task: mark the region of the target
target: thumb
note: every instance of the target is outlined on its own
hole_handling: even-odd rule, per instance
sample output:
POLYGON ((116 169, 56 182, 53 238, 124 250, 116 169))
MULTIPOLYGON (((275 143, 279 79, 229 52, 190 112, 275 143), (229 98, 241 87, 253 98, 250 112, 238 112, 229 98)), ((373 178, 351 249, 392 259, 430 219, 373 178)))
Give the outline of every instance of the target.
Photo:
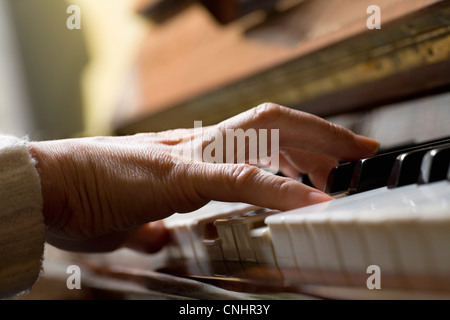
POLYGON ((147 223, 141 226, 134 232, 125 245, 127 247, 134 250, 145 253, 154 253, 160 250, 165 245, 169 242, 169 233, 165 226, 163 221, 156 221, 154 222, 147 223))
POLYGON ((278 176, 267 172, 257 167, 246 164, 214 164, 204 163, 197 166, 191 181, 199 195, 205 199, 232 202, 241 202, 263 207, 284 211, 326 201, 332 200, 333 198, 322 192, 314 188, 310 187, 290 178, 278 176))

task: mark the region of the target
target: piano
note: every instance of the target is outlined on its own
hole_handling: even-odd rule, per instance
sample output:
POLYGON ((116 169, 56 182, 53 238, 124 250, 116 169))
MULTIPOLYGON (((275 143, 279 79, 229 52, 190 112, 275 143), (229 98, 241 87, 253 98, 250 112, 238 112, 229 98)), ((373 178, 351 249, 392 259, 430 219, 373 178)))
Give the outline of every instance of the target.
MULTIPOLYGON (((107 255, 100 259, 91 255, 79 255, 77 261, 93 272, 94 278, 125 279, 151 291, 173 293, 171 286, 165 287, 160 280, 161 275, 170 283, 175 278, 198 282, 227 290, 227 297, 237 297, 244 293, 263 297, 287 294, 289 298, 308 297, 328 299, 450 299, 450 252, 447 247, 450 242, 450 134, 429 139, 383 146, 376 156, 351 162, 342 162, 331 171, 324 189, 334 200, 285 212, 239 203, 212 202, 197 211, 186 214, 175 214, 164 221, 171 234, 171 243, 155 256, 143 257, 124 250, 107 255), (374 267, 378 272, 378 280, 371 283, 374 267), (379 284, 379 290, 370 286, 379 284)), ((406 102, 407 111, 417 110, 413 119, 422 118, 425 113, 436 118, 432 120, 433 132, 442 134, 450 130, 445 124, 450 118, 450 94, 445 93, 406 102), (437 102, 427 109, 422 107, 432 99, 437 102), (441 132, 438 118, 442 118, 441 132), (439 98, 445 103, 438 103, 439 98)), ((402 102, 388 107, 382 112, 395 113, 406 105, 402 102)), ((194 298, 215 299, 217 292, 202 295, 195 291, 194 298)), ((372 121, 378 117, 373 116, 365 119, 372 121)))
MULTIPOLYGON (((145 256, 123 249, 104 255, 71 255, 68 259, 87 270, 86 283, 95 288, 113 288, 116 281, 135 294, 164 294, 170 299, 182 295, 192 298, 208 299, 261 297, 341 299, 381 299, 450 298, 450 125, 450 84, 449 1, 411 1, 411 12, 399 5, 390 14, 389 23, 377 34, 359 30, 356 34, 346 31, 326 39, 332 44, 324 45, 320 37, 304 44, 308 50, 297 52, 285 61, 281 59, 272 67, 217 87, 197 96, 184 95, 185 99, 162 107, 157 105, 149 107, 152 112, 143 116, 141 111, 133 122, 129 117, 117 127, 116 134, 130 134, 141 131, 156 131, 192 125, 192 119, 205 119, 204 124, 214 123, 259 102, 272 101, 313 113, 381 142, 381 149, 375 157, 351 162, 342 162, 330 172, 324 191, 335 198, 331 201, 284 212, 238 203, 212 202, 197 211, 186 214, 175 214, 164 221, 171 234, 171 243, 156 255, 145 256)), ((314 13, 313 6, 327 1, 300 1, 301 10, 314 13)), ((248 31, 249 36, 261 36, 263 26, 248 31)), ((142 107, 153 102, 148 96, 139 102, 142 107)), ((385 5, 398 5, 393 2, 381 1, 385 5)), ((279 13, 283 17, 289 17, 289 12, 279 13)), ((142 0, 147 15, 150 11, 142 0)), ((302 177, 304 183, 310 183, 306 177, 302 177)))

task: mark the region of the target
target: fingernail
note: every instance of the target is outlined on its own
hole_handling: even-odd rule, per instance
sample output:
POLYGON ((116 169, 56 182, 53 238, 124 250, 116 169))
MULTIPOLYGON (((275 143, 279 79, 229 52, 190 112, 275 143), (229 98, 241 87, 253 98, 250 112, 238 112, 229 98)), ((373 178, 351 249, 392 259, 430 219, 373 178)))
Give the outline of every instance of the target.
POLYGON ((359 146, 365 150, 372 153, 376 153, 379 150, 380 144, 379 142, 371 138, 365 136, 359 135, 355 135, 355 139, 359 146))
POLYGON ((308 196, 308 200, 312 203, 319 203, 329 201, 335 199, 330 196, 324 193, 320 192, 310 192, 308 196))

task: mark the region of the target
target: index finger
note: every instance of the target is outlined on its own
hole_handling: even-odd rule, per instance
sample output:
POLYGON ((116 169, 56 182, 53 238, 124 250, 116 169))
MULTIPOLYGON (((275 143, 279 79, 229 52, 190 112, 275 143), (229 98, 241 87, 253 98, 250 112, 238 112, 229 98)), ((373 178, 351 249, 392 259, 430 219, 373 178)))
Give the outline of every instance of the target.
POLYGON ((358 135, 343 127, 311 114, 271 103, 265 103, 249 110, 239 115, 226 120, 219 124, 219 128, 224 131, 230 128, 239 128, 246 130, 251 128, 256 129, 279 129, 279 145, 281 149, 285 148, 298 149, 309 152, 326 154, 340 160, 353 160, 373 156, 378 149, 380 144, 375 140, 364 136, 358 135))

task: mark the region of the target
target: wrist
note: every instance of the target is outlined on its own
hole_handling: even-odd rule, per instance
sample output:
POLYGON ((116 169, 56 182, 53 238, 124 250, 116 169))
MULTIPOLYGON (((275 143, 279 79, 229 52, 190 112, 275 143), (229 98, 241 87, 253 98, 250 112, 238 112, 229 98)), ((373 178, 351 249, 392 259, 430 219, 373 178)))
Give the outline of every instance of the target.
POLYGON ((59 169, 55 155, 51 147, 45 142, 29 142, 27 145, 31 157, 35 160, 35 164, 40 180, 41 190, 43 202, 43 213, 46 226, 52 226, 57 221, 56 216, 60 212, 62 207, 61 203, 62 195, 60 183, 58 179, 58 173, 59 169))

